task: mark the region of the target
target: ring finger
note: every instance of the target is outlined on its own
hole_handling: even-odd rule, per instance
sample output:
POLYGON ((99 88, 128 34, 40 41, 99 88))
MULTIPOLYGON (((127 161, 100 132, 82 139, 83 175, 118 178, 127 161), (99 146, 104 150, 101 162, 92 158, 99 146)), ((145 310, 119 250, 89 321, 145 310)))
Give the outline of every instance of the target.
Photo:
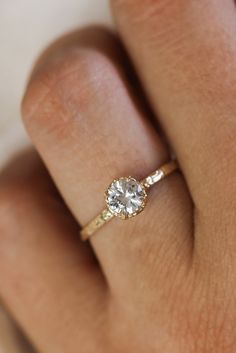
MULTIPOLYGON (((118 59, 120 50, 114 38, 105 32, 96 30, 96 43, 91 43, 91 30, 81 32, 76 39, 76 44, 55 52, 47 62, 42 65, 31 81, 24 100, 23 113, 26 126, 32 139, 45 162, 68 205, 80 223, 84 225, 104 208, 103 191, 114 178, 124 175, 132 175, 140 179, 154 170, 168 159, 167 150, 148 118, 136 104, 118 59)), ((179 261, 183 260, 182 253, 187 254, 191 243, 189 238, 192 217, 190 200, 182 177, 177 173, 164 181, 150 193, 150 203, 142 215, 126 222, 114 220, 92 238, 92 244, 110 284, 122 290, 131 281, 136 281, 133 287, 136 288, 144 272, 157 278, 157 274, 150 271, 150 265, 155 268, 160 263, 181 254, 179 261)))

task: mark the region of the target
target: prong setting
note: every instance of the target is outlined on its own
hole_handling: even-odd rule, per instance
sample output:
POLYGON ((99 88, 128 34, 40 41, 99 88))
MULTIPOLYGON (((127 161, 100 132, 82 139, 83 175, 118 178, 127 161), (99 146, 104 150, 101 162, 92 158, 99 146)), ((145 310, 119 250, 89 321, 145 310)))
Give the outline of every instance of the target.
POLYGON ((105 193, 106 208, 101 212, 85 226, 81 231, 81 236, 83 240, 87 240, 99 229, 106 223, 110 221, 114 216, 116 216, 122 219, 128 219, 135 216, 141 212, 145 207, 147 199, 147 192, 149 188, 158 183, 164 178, 178 169, 178 165, 175 160, 171 160, 163 165, 158 169, 148 176, 139 182, 134 178, 130 177, 125 177, 113 180, 105 193), (134 190, 129 191, 127 196, 127 188, 115 189, 112 192, 112 186, 114 186, 114 183, 119 183, 119 181, 134 183, 134 190), (124 209, 127 208, 127 203, 130 197, 132 206, 129 212, 124 212, 124 209), (118 201, 116 206, 114 208, 114 202, 118 201), (115 193, 118 189, 119 193, 115 193), (121 199, 118 197, 122 196, 121 199))
POLYGON ((133 177, 129 176, 130 177, 122 177, 118 179, 114 179, 110 185, 105 193, 105 198, 107 206, 111 213, 120 218, 125 220, 135 216, 141 212, 144 208, 146 204, 147 195, 145 187, 142 183, 138 181, 133 177))

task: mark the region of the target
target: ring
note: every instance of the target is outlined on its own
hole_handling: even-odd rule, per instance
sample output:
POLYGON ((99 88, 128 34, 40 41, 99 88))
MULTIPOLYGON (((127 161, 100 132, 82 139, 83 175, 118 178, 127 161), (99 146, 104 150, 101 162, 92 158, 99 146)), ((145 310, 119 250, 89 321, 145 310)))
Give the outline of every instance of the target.
POLYGON ((147 200, 147 190, 152 186, 160 181, 168 175, 177 170, 178 166, 176 160, 172 160, 165 164, 144 179, 139 181, 132 177, 123 177, 113 180, 105 193, 106 208, 97 216, 84 227, 81 231, 82 240, 87 240, 100 228, 114 217, 118 217, 122 219, 128 219, 135 216, 144 210, 147 200))

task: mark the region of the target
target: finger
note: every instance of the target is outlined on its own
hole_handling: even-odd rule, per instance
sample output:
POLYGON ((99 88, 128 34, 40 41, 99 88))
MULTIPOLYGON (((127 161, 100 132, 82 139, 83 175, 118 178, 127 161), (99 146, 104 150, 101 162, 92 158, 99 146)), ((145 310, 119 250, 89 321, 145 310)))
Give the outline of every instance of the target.
MULTIPOLYGON (((85 47, 78 41, 76 46, 54 55, 49 64, 45 65, 31 83, 26 94, 23 106, 24 121, 31 136, 70 208, 79 221, 84 225, 100 212, 104 207, 103 192, 114 178, 124 175, 132 175, 140 179, 155 169, 168 159, 168 153, 160 138, 141 109, 134 102, 124 74, 118 64, 119 50, 113 37, 106 33, 100 32, 103 42, 99 49, 85 47), (116 61, 107 53, 113 52, 116 61)), ((163 262, 163 258, 169 256, 178 257, 180 262, 184 259, 190 244, 189 231, 191 224, 191 204, 183 180, 177 172, 150 193, 151 199, 143 214, 128 221, 114 220, 104 227, 91 241, 111 285, 116 285, 118 289, 126 290, 134 279, 138 281, 138 275, 143 276, 144 269, 156 278, 156 273, 150 271, 150 262, 163 262), (173 232, 169 224, 180 231, 173 232), (137 265, 142 263, 142 269, 137 265)))
POLYGON ((58 195, 38 157, 34 152, 34 155, 25 155, 18 159, 13 161, 0 178, 0 279, 0 295, 19 324, 40 352, 74 352, 79 347, 84 347, 84 351, 96 351, 97 341, 105 310, 106 285, 88 244, 82 244, 78 237, 78 226, 58 195))
POLYGON ((177 155, 193 196, 197 208, 208 205, 211 212, 218 210, 213 205, 225 202, 232 203, 232 175, 235 175, 235 157, 234 138, 236 130, 235 108, 236 50, 235 37, 236 29, 234 0, 222 1, 190 1, 186 0, 176 1, 111 0, 112 6, 119 30, 133 59, 155 109, 177 155), (224 200, 227 193, 228 200, 224 200))

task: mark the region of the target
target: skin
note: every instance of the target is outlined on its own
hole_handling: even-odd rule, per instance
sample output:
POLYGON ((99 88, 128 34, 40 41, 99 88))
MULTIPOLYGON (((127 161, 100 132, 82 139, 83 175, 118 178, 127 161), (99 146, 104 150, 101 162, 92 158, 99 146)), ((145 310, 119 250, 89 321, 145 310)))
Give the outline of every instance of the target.
POLYGON ((131 59, 131 64, 118 39, 104 29, 94 28, 86 29, 64 38, 47 50, 39 60, 28 85, 22 107, 24 122, 37 152, 28 152, 16 158, 0 176, 0 295, 15 319, 38 350, 43 353, 81 352, 86 353, 233 353, 236 349, 236 251, 236 156, 235 147, 236 125, 235 111, 236 63, 236 10, 233 0, 174 0, 112 0, 111 4, 118 32, 131 59), (103 192, 114 177, 131 175, 141 179, 169 159, 169 146, 174 150, 182 171, 174 173, 150 191, 148 204, 143 213, 128 221, 114 220, 104 227, 87 244, 79 240, 79 229, 104 208, 103 192), (135 68, 136 74, 131 73, 130 64, 135 68))

